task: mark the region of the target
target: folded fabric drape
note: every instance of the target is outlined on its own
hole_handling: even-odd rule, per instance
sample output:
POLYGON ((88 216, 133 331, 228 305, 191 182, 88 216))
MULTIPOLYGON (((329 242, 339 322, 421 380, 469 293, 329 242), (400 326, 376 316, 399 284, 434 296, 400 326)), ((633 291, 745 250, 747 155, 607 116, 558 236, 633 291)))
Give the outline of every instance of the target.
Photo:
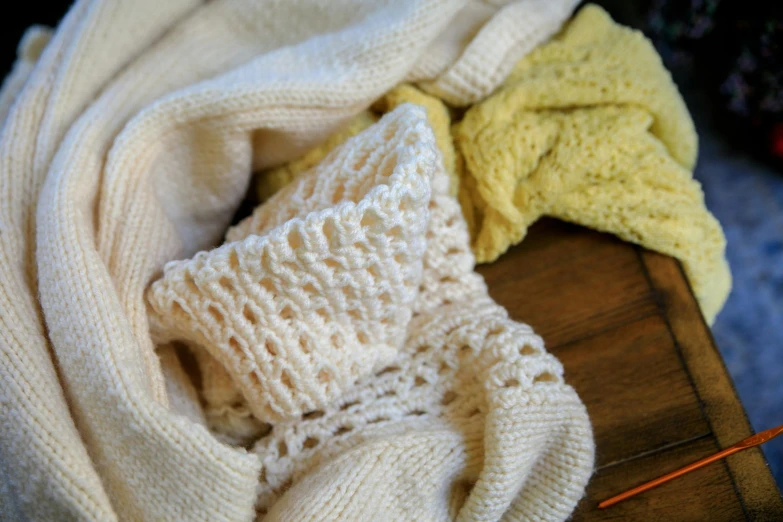
POLYGON ((149 292, 153 333, 162 340, 182 340, 202 347, 227 370, 242 399, 208 403, 207 409, 248 408, 263 424, 251 449, 263 462, 258 509, 275 520, 367 519, 410 520, 499 520, 511 517, 565 519, 580 498, 593 462, 592 436, 586 413, 573 390, 562 382, 562 368, 528 327, 511 321, 503 309, 491 301, 481 278, 475 273, 467 229, 456 199, 448 194, 449 182, 424 110, 404 104, 349 141, 257 209, 253 215, 228 232, 226 245, 184 261, 171 262, 149 292))
POLYGON ((706 207, 701 187, 692 174, 697 152, 697 139, 693 122, 673 81, 650 42, 642 34, 614 23, 604 10, 589 4, 553 39, 519 61, 493 95, 473 105, 454 122, 447 99, 409 85, 398 86, 324 142, 288 164, 259 173, 255 186, 262 202, 349 137, 370 125, 378 116, 407 101, 425 106, 448 172, 453 193, 458 194, 471 233, 473 250, 479 262, 490 262, 525 237, 528 227, 542 216, 551 216, 614 234, 623 239, 680 259, 707 321, 712 323, 726 300, 731 286, 731 276, 725 254, 726 240, 719 223, 706 207))
MULTIPOLYGON (((225 322, 245 320, 206 306, 214 331, 206 332, 198 314, 191 327, 177 330, 165 321, 181 311, 159 312, 154 297, 186 266, 195 276, 176 283, 195 296, 206 283, 226 307, 229 290, 207 278, 218 265, 244 282, 249 258, 285 228, 288 244, 307 273, 307 235, 300 246, 289 233, 304 216, 250 230, 248 236, 169 269, 147 299, 146 290, 171 260, 189 258, 218 244, 247 189, 252 171, 280 165, 299 157, 400 82, 410 82, 459 106, 487 97, 526 53, 557 31, 574 1, 468 2, 464 0, 420 1, 116 1, 77 1, 47 44, 32 32, 2 97, 5 114, 0 133, 0 488, 1 517, 13 520, 250 520, 269 508, 268 520, 397 518, 486 520, 566 517, 580 496, 592 463, 592 438, 582 405, 562 379, 561 370, 528 328, 512 322, 488 298, 471 300, 467 309, 454 314, 411 281, 426 281, 427 253, 416 227, 399 236, 414 241, 399 264, 407 275, 373 298, 371 327, 356 328, 347 309, 336 323, 351 342, 329 344, 307 364, 287 333, 288 311, 259 305, 308 298, 273 286, 249 313, 264 321, 279 320, 280 351, 294 359, 275 361, 252 329, 226 338, 225 322), (273 428, 251 451, 224 443, 212 431, 170 340, 199 342, 202 360, 218 359, 217 382, 228 373, 250 411, 273 428), (351 427, 329 408, 342 408, 350 394, 381 394, 386 382, 397 398, 377 398, 397 405, 378 411, 377 426, 345 435, 345 445, 308 442, 311 434, 351 427), (419 376, 422 402, 400 405, 401 387, 416 385, 419 376), (448 387, 478 391, 449 402, 448 387), (302 372, 283 380, 282 368, 296 363, 302 372), (382 327, 386 302, 394 311, 382 327), (310 407, 322 408, 323 417, 314 420, 310 407)), ((411 191, 410 208, 426 207, 430 226, 441 208, 449 208, 440 157, 421 111, 401 107, 400 113, 373 131, 398 145, 377 173, 397 182, 376 180, 355 192, 376 201, 384 192, 411 191), (429 156, 413 162, 406 154, 429 149, 429 156)), ((337 240, 350 203, 336 193, 330 207, 310 207, 312 215, 332 217, 337 240)), ((396 252, 395 232, 359 220, 359 228, 396 252)), ((469 252, 459 250, 468 287, 480 292, 469 252)), ((375 276, 365 265, 348 267, 375 276)), ((325 224, 320 241, 332 241, 325 224)))
POLYGON ((494 94, 469 110, 454 131, 455 146, 464 160, 463 207, 469 207, 476 255, 480 262, 492 261, 525 236, 528 227, 543 214, 601 230, 680 260, 707 321, 712 323, 725 302, 732 284, 725 253, 726 242, 722 227, 706 207, 702 190, 692 173, 697 154, 697 139, 694 124, 678 91, 651 42, 638 32, 614 23, 606 12, 595 6, 585 6, 553 41, 541 46, 521 61, 494 94))

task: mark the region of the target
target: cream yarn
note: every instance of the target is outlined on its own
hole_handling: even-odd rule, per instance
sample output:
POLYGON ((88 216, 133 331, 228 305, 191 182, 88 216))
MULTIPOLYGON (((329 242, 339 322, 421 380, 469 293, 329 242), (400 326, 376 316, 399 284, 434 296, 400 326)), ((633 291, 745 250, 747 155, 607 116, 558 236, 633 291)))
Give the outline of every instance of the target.
POLYGON ((405 125, 417 121, 392 121, 327 158, 301 183, 289 186, 227 235, 229 243, 211 252, 201 252, 193 260, 168 263, 163 280, 152 285, 149 299, 153 312, 153 332, 165 328, 164 340, 190 340, 208 349, 228 370, 257 418, 270 423, 326 407, 363 376, 392 362, 404 339, 421 279, 430 193, 428 180, 435 165, 435 152, 405 125))
MULTIPOLYGON (((581 496, 593 462, 592 435, 585 411, 572 389, 562 382, 562 368, 528 327, 514 322, 488 296, 482 279, 474 273, 467 229, 456 199, 448 193, 449 181, 423 108, 405 104, 331 153, 323 162, 291 183, 227 234, 228 244, 189 260, 170 263, 148 294, 159 338, 196 342, 226 367, 245 398, 232 406, 251 409, 257 418, 269 423, 252 449, 263 461, 258 509, 273 520, 438 520, 565 519, 581 496), (302 481, 307 485, 281 493, 302 481)), ((232 407, 224 401, 215 401, 207 409, 232 407)), ((230 426, 216 425, 215 430, 230 433, 230 426)))
MULTIPOLYGON (((76 3, 31 68, 21 63, 19 75, 2 91, 7 110, 0 132, 0 409, 0 518, 7 520, 250 520, 260 495, 268 500, 283 490, 270 484, 298 465, 283 464, 265 480, 260 470, 269 469, 260 453, 226 445, 205 427, 215 420, 201 410, 173 345, 154 346, 144 291, 170 260, 187 258, 218 243, 248 185, 251 171, 291 160, 332 132, 402 80, 451 91, 464 104, 487 95, 515 60, 557 29, 575 2, 554 2, 560 7, 541 9, 542 2, 524 1, 495 6, 463 0, 371 2, 330 1, 168 0, 83 0, 76 3), (492 31, 509 23, 501 19, 512 12, 514 33, 492 31), (458 33, 445 30, 453 19, 460 21, 458 33), (477 56, 510 56, 509 62, 477 56)), ((323 475, 352 456, 346 452, 303 477, 272 508, 285 520, 318 503, 293 493, 307 484, 323 503, 331 497, 323 475)), ((281 419, 317 401, 343 396, 327 387, 269 401, 267 409, 281 419)), ((541 504, 524 502, 526 488, 502 481, 503 500, 485 513, 496 514, 508 503, 512 512, 541 504)), ((539 454, 543 474, 524 474, 533 486, 552 473, 565 473, 534 450, 542 435, 524 446, 528 460, 539 454)), ((246 441, 268 429, 261 421, 240 416, 246 441)), ((577 494, 568 489, 563 505, 555 494, 545 504, 560 506, 550 518, 564 517, 577 494)), ((355 371, 337 367, 349 379, 381 364, 382 349, 355 371)), ((483 494, 480 476, 469 498, 500 498, 483 494)), ((295 419, 275 421, 274 436, 295 419)), ((468 499, 463 513, 479 509, 468 499)), ((507 452, 511 463, 521 448, 507 452)), ((581 492, 582 482, 575 480, 570 486, 581 492)), ((371 481, 360 481, 359 488, 371 488, 371 481)))

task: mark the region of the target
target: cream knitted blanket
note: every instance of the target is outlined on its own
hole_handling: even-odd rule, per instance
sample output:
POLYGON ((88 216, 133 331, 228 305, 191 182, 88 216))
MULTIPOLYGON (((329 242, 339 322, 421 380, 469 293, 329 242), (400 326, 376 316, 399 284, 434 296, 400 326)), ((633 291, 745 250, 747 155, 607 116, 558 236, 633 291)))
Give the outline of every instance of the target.
POLYGON ((423 109, 404 104, 338 149, 229 232, 226 245, 215 249, 248 187, 251 172, 297 158, 401 81, 410 82, 459 106, 489 95, 525 53, 556 32, 575 1, 528 0, 515 2, 421 1, 86 0, 77 2, 53 35, 35 29, 22 42, 19 62, 0 95, 0 436, 0 518, 7 520, 565 520, 581 496, 593 463, 592 435, 584 408, 538 337, 492 302, 474 268, 466 229, 423 109), (178 354, 182 342, 195 352, 204 409, 178 354))

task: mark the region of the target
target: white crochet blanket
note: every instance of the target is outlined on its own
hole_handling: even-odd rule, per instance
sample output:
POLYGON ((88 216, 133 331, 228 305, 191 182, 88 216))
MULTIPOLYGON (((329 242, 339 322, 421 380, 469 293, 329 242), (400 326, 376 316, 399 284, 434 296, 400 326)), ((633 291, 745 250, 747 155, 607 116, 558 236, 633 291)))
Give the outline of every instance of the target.
POLYGON ((459 106, 487 96, 521 56, 556 31, 576 2, 539 0, 488 3, 462 0, 370 2, 316 1, 85 0, 76 3, 53 36, 33 30, 20 45, 20 60, 0 96, 0 409, 0 519, 14 520, 564 520, 580 498, 593 465, 592 434, 583 405, 562 379, 562 368, 528 327, 514 322, 488 296, 468 247, 468 236, 422 108, 404 105, 351 140, 228 233, 226 245, 216 248, 247 188, 252 171, 296 158, 400 81, 411 81, 459 106), (180 364, 182 344, 196 353, 197 379, 180 364))

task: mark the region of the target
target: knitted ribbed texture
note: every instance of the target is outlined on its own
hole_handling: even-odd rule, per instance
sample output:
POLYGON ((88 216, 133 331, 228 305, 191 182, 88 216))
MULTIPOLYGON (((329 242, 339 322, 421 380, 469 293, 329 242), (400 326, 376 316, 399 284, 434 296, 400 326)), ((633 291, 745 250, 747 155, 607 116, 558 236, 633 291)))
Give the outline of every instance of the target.
MULTIPOLYGON (((480 41, 487 56, 505 56, 519 41, 494 38, 482 29, 507 11, 462 0, 372 2, 318 1, 81 0, 75 4, 31 69, 22 64, 1 95, 5 115, 0 132, 0 352, 0 518, 11 520, 250 520, 253 516, 263 458, 222 443, 202 425, 203 419, 173 346, 165 346, 158 356, 148 323, 145 290, 170 260, 187 258, 218 243, 247 189, 252 169, 279 165, 296 158, 401 81, 435 82, 465 55, 465 49, 480 41), (470 30, 456 40, 443 31, 457 15, 470 30), (431 47, 442 51, 421 59, 431 47)), ((561 15, 522 21, 517 35, 531 47, 557 29, 568 8, 561 15)), ((496 87, 474 79, 490 77, 479 61, 474 69, 460 69, 466 85, 464 104, 496 87)), ((247 432, 260 433, 269 428, 247 416, 240 419, 247 432)), ((286 403, 294 411, 307 405, 307 389, 286 403)), ((22 58, 32 63, 36 46, 22 46, 22 58)), ((314 390, 315 397, 328 398, 331 392, 314 390)))
MULTIPOLYGON (((487 2, 501 7, 499 13, 487 21, 466 47, 460 56, 447 70, 442 72, 433 80, 420 82, 422 88, 455 106, 463 106, 478 101, 491 93, 508 74, 517 61, 558 30, 563 19, 567 18, 579 2, 574 0, 555 1, 549 0, 530 0, 519 2, 501 0, 487 2)), ((449 38, 464 40, 476 31, 467 24, 458 28, 449 38)))
MULTIPOLYGON (((274 520, 370 519, 405 520, 499 520, 510 510, 519 510, 523 518, 564 519, 573 508, 592 469, 592 435, 583 405, 562 379, 562 368, 528 327, 511 321, 504 310, 489 299, 483 280, 474 273, 468 233, 458 203, 448 192, 449 181, 423 108, 405 104, 334 151, 316 167, 303 174, 228 233, 229 244, 186 261, 169 264, 162 279, 152 285, 149 296, 157 336, 197 342, 227 368, 245 399, 228 404, 223 397, 208 405, 208 410, 249 407, 257 418, 272 424, 259 432, 253 451, 263 462, 258 510, 274 520)), ((216 424, 216 431, 229 433, 232 426, 216 424)))

